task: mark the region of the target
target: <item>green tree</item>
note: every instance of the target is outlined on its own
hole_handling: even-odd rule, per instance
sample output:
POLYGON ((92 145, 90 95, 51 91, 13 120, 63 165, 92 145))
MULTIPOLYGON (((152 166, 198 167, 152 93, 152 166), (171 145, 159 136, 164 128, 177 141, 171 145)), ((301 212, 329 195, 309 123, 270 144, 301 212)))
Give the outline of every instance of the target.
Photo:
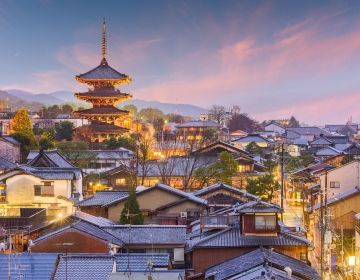
POLYGON ((196 169, 194 173, 195 180, 202 186, 211 184, 213 181, 217 181, 222 182, 226 184, 232 184, 232 178, 237 171, 237 167, 238 165, 232 154, 225 151, 219 154, 219 160, 207 166, 202 166, 196 169))
POLYGON ((164 115, 162 111, 156 108, 145 108, 140 110, 139 114, 142 120, 143 120, 152 124, 153 124, 156 119, 159 118, 164 118, 164 115))
POLYGON ((263 152, 262 148, 258 145, 257 146, 256 142, 251 142, 247 145, 245 150, 249 153, 254 155, 255 154, 262 154, 263 152))
POLYGON ((111 138, 104 141, 104 143, 107 149, 117 149, 121 147, 124 148, 134 151, 135 149, 135 142, 134 138, 125 136, 121 136, 116 139, 117 138, 111 138))
POLYGON ((89 149, 88 145, 86 142, 76 141, 63 141, 57 143, 57 147, 62 155, 68 159, 73 165, 80 167, 86 167, 91 160, 95 159, 95 153, 92 151, 87 150, 89 149))
POLYGON ((72 140, 73 134, 73 123, 69 121, 63 121, 58 124, 55 129, 55 138, 59 141, 63 140, 70 141, 72 140))
POLYGON ((43 132, 40 137, 39 142, 39 144, 40 148, 46 150, 55 148, 55 144, 53 135, 51 133, 47 132, 43 132))
POLYGON ((272 160, 271 158, 267 158, 264 162, 264 167, 266 172, 270 174, 274 174, 275 170, 277 166, 278 165, 276 161, 272 160))
POLYGON ((144 223, 144 218, 139 206, 136 195, 136 192, 134 188, 133 188, 129 191, 129 195, 123 209, 121 213, 120 222, 122 224, 127 224, 140 225, 144 223))
POLYGON ((266 201, 272 201, 273 198, 276 191, 280 190, 280 185, 278 181, 275 180, 273 175, 271 174, 266 174, 264 175, 259 177, 255 179, 250 179, 248 180, 248 184, 246 188, 246 190, 250 193, 260 197, 261 198, 266 201))
POLYGON ((204 139, 202 140, 206 143, 210 143, 215 142, 219 139, 219 131, 213 128, 208 128, 206 129, 205 130, 203 136, 204 139))
POLYGON ((73 110, 73 107, 72 106, 68 104, 63 104, 65 105, 62 105, 61 109, 62 113, 67 114, 72 114, 73 110))

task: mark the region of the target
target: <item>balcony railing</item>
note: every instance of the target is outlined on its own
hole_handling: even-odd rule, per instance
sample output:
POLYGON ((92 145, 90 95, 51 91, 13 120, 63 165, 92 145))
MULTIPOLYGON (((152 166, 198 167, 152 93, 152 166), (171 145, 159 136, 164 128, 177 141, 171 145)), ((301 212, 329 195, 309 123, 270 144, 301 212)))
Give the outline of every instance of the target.
POLYGON ((200 217, 200 223, 202 227, 211 228, 218 228, 227 227, 227 226, 235 223, 238 221, 238 217, 237 216, 221 215, 204 215, 200 217))
POLYGON ((20 216, 8 216, 0 217, 0 227, 8 228, 13 227, 23 227, 30 226, 34 227, 43 223, 46 221, 46 210, 43 208, 20 208, 20 216))

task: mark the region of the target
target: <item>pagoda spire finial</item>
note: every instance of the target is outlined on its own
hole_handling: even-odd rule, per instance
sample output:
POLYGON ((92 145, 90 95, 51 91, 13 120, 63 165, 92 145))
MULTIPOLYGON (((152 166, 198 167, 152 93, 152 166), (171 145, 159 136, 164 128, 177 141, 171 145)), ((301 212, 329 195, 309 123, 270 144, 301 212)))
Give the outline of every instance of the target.
POLYGON ((106 24, 105 17, 103 18, 102 29, 102 48, 101 46, 102 54, 102 60, 101 64, 105 64, 107 63, 106 59, 107 49, 107 45, 106 28, 106 24))

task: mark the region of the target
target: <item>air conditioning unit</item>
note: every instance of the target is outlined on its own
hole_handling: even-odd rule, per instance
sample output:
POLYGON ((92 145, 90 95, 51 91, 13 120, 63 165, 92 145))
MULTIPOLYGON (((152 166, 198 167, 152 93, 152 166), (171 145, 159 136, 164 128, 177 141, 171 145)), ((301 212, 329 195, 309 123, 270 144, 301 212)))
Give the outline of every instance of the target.
POLYGON ((183 218, 187 218, 187 212, 180 212, 180 217, 183 218))

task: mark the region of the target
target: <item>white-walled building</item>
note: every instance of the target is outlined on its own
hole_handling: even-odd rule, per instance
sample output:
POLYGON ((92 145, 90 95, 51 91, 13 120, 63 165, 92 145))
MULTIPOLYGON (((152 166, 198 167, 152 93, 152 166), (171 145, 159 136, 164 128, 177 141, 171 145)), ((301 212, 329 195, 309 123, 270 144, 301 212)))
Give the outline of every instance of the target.
POLYGON ((334 196, 338 194, 360 185, 360 160, 355 160, 339 167, 329 170, 320 176, 320 182, 321 188, 324 192, 325 188, 326 177, 327 175, 327 190, 329 198, 334 196))
POLYGON ((23 207, 34 207, 45 208, 48 216, 54 216, 60 213, 65 214, 72 213, 74 201, 82 199, 82 173, 80 169, 72 165, 55 150, 49 151, 40 151, 37 156, 25 165, 20 165, 0 175, 0 180, 5 187, 6 194, 5 197, 5 203, 0 206, 7 209, 23 207))

